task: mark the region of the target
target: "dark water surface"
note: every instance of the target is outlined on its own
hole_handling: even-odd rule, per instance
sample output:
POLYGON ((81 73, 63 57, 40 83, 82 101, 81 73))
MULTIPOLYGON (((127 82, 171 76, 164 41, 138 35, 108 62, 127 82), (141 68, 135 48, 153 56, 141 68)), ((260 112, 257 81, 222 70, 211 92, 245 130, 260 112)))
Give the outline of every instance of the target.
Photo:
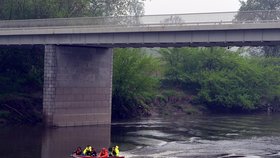
POLYGON ((144 119, 140 120, 115 123, 110 126, 102 126, 80 127, 45 129, 38 127, 0 127, 0 158, 67 158, 72 151, 78 146, 83 146, 90 144, 99 150, 103 147, 107 147, 111 145, 119 145, 121 149, 121 155, 125 155, 128 158, 139 158, 184 157, 196 158, 198 157, 206 158, 246 157, 250 158, 269 157, 280 158, 280 114, 268 116, 266 115, 242 115, 238 116, 234 115, 212 116, 162 118, 144 119))

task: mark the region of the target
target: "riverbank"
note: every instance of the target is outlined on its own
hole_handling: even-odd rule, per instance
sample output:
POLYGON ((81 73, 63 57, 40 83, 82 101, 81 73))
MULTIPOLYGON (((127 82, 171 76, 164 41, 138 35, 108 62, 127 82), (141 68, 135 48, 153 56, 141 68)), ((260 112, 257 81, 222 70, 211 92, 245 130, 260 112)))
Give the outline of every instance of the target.
POLYGON ((264 115, 276 113, 276 114, 280 113, 279 105, 275 104, 276 105, 269 105, 266 107, 255 109, 249 111, 240 109, 220 108, 213 108, 213 106, 210 106, 206 104, 199 104, 199 102, 197 102, 197 95, 196 95, 191 92, 181 91, 183 90, 177 89, 162 89, 160 94, 158 95, 149 108, 151 117, 173 117, 173 116, 177 117, 184 116, 197 116, 219 114, 240 115, 240 114, 245 115, 264 115))
POLYGON ((150 110, 151 116, 159 116, 161 117, 173 115, 173 116, 190 115, 202 115, 210 112, 204 106, 196 104, 195 106, 194 101, 195 96, 190 94, 186 94, 182 91, 178 90, 162 90, 161 94, 157 95, 151 106, 150 110))
MULTIPOLYGON (((232 112, 227 110, 221 111, 214 111, 210 109, 205 105, 197 104, 195 99, 196 97, 195 95, 178 90, 167 90, 162 90, 156 97, 147 107, 148 114, 143 115, 138 118, 151 117, 149 118, 164 117, 201 116, 206 115, 227 113, 230 114, 245 114, 249 115, 253 114, 260 115, 267 114, 267 109, 263 109, 255 111, 249 112, 238 112, 234 111, 232 112)), ((42 107, 43 109, 42 100, 42 94, 39 92, 31 94, 18 94, 2 95, 0 98, 0 125, 6 125, 4 124, 15 125, 42 125, 42 107)), ((278 113, 280 110, 272 108, 270 112, 273 113, 273 112, 278 113)))
POLYGON ((1 95, 0 100, 0 124, 24 125, 28 124, 29 125, 37 125, 42 123, 42 95, 39 91, 38 93, 33 93, 27 94, 21 93, 13 94, 1 95))

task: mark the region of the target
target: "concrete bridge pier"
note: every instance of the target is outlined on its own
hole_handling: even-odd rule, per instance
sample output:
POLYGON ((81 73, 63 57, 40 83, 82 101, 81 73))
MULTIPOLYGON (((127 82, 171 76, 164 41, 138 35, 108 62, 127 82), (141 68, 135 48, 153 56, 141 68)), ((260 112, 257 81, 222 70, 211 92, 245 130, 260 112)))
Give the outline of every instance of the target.
POLYGON ((43 106, 44 122, 49 126, 81 126, 86 125, 111 124, 111 106, 112 84, 112 55, 113 57, 112 49, 108 48, 101 48, 77 46, 69 46, 47 45, 45 47, 44 70, 44 83, 43 106))

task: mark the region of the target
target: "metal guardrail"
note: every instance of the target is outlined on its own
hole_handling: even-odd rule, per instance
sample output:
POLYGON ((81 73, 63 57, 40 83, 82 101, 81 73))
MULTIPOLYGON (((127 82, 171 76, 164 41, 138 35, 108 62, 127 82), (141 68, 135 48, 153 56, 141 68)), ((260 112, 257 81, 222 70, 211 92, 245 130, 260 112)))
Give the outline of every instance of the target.
POLYGON ((280 11, 272 10, 266 10, 262 11, 256 11, 234 12, 225 12, 203 13, 179 14, 158 15, 136 16, 131 16, 109 17, 90 17, 68 18, 40 19, 18 20, 8 20, 0 21, 0 28, 14 28, 37 27, 60 27, 64 26, 79 27, 117 27, 123 26, 127 27, 134 26, 132 27, 139 26, 139 27, 146 26, 163 26, 172 25, 176 26, 185 25, 206 25, 204 24, 213 25, 221 25, 239 23, 280 23, 280 11))

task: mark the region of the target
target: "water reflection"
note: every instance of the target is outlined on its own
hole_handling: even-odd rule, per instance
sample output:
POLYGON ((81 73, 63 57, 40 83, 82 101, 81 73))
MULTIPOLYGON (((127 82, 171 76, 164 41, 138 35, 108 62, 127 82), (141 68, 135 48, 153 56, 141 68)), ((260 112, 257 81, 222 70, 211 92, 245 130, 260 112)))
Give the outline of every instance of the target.
POLYGON ((78 146, 84 147, 89 144, 96 148, 96 151, 100 151, 101 147, 109 147, 111 139, 111 125, 98 125, 100 126, 76 127, 62 128, 46 129, 39 127, 0 127, 0 158, 14 158, 18 157, 25 158, 64 158, 69 157, 73 150, 78 146))
POLYGON ((41 142, 42 136, 41 131, 43 131, 39 128, 21 127, 0 127, 0 157, 3 158, 16 158, 20 156, 20 157, 25 158, 39 158, 41 155, 41 142))
POLYGON ((106 147, 106 148, 110 146, 111 134, 111 126, 109 125, 101 125, 97 126, 75 127, 61 128, 51 129, 47 129, 44 133, 42 141, 42 147, 41 158, 60 158, 67 157, 71 152, 77 148, 77 146, 81 146, 83 148, 87 145, 91 145, 99 152, 102 147, 106 147))
POLYGON ((112 126, 97 126, 45 129, 35 127, 0 127, 0 158, 14 158, 18 157, 25 158, 66 158, 78 146, 84 147, 89 144, 100 150, 100 148, 112 145, 120 145, 121 155, 125 155, 126 158, 138 158, 142 157, 149 158, 176 157, 185 157, 189 158, 198 157, 216 158, 235 157, 280 157, 280 115, 274 115, 270 116, 264 115, 224 115, 222 116, 175 117, 167 118, 156 118, 114 123, 112 126))

